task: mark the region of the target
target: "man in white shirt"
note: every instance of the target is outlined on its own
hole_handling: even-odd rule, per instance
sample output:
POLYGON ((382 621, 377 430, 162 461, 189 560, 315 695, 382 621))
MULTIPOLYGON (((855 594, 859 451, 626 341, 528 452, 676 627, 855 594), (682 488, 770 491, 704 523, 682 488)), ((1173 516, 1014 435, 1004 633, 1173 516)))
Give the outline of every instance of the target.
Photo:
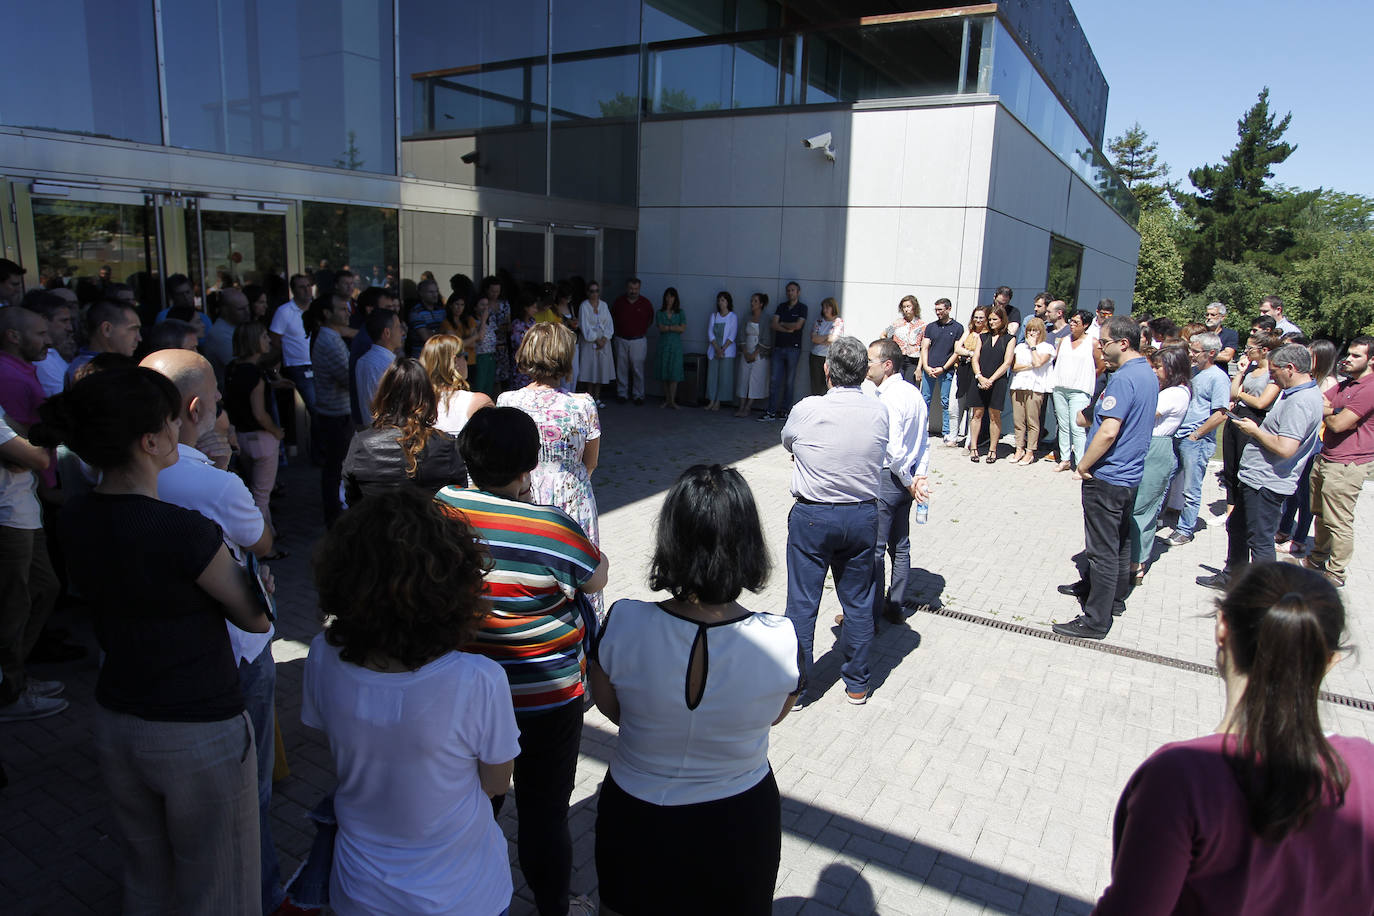
POLYGON ((892 339, 882 339, 869 344, 867 379, 874 386, 870 392, 886 407, 888 419, 888 440, 877 493, 878 531, 874 559, 875 590, 873 620, 875 628, 880 614, 892 623, 903 623, 910 567, 910 513, 913 500, 927 502, 930 492, 928 478, 929 455, 928 412, 921 391, 901 377, 902 356, 900 348, 892 339), (885 590, 884 553, 892 557, 891 587, 885 590))
POLYGON ((293 382, 309 413, 313 415, 315 408, 315 391, 308 336, 303 326, 303 314, 310 302, 310 283, 308 278, 298 274, 291 278, 292 299, 278 307, 272 318, 269 329, 273 342, 281 348, 283 374, 293 382))
POLYGON ((367 318, 364 328, 374 343, 358 360, 354 370, 355 386, 364 427, 371 425, 371 405, 382 377, 394 362, 405 338, 405 326, 396 312, 382 308, 375 308, 367 318))
POLYGON ((1265 296, 1259 307, 1260 315, 1271 317, 1275 322, 1275 330, 1279 335, 1292 334, 1302 334, 1301 329, 1296 325, 1284 317, 1284 307, 1281 297, 1274 295, 1265 296))
MULTIPOLYGON (((867 701, 870 675, 867 658, 874 633, 874 536, 877 526, 878 483, 888 447, 888 421, 886 407, 860 390, 867 373, 867 350, 859 339, 845 335, 832 343, 824 365, 829 391, 805 398, 792 407, 782 433, 782 444, 794 456, 791 490, 796 500, 788 518, 786 615, 795 625, 809 681, 817 613, 827 572, 832 570, 844 620, 839 648, 846 660, 841 669, 848 701, 859 706, 867 701)), ((801 708, 815 698, 807 693, 797 703, 801 708)))
MULTIPOLYGON (((272 534, 244 482, 236 475, 218 467, 194 445, 214 430, 219 394, 213 369, 207 359, 192 351, 172 349, 153 352, 140 364, 166 376, 177 386, 181 401, 178 462, 158 473, 159 499, 200 513, 220 526, 229 550, 241 564, 246 564, 248 552, 263 558, 272 551, 272 534)), ((256 742, 260 824, 263 913, 273 913, 285 897, 270 829, 270 804, 275 753, 274 703, 276 672, 270 645, 275 628, 261 634, 249 633, 226 621, 232 649, 235 653, 246 709, 253 726, 256 742)))

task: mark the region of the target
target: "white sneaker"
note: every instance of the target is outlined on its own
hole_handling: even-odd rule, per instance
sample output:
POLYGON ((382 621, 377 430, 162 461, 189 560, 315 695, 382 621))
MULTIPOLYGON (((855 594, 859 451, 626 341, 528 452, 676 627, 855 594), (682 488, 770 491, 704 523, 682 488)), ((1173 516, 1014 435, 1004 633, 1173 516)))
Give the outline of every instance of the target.
POLYGON ((597 909, 592 900, 587 895, 576 895, 569 898, 569 905, 568 916, 595 916, 597 909))
POLYGON ((37 697, 49 698, 59 696, 65 689, 64 683, 59 681, 47 681, 27 677, 25 691, 37 697))
POLYGON ((20 721, 44 718, 60 713, 68 708, 68 702, 64 699, 49 697, 40 697, 26 691, 15 702, 0 708, 0 722, 9 721, 20 721))

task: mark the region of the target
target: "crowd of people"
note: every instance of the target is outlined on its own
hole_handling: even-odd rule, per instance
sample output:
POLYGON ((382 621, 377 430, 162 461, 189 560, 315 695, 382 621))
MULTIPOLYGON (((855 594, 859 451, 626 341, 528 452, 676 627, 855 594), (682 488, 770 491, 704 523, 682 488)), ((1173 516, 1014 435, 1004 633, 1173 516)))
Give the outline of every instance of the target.
POLYGON ((1264 886, 1272 912, 1325 913, 1374 894, 1366 863, 1374 856, 1374 745, 1321 732, 1316 697, 1346 629, 1339 591, 1354 548, 1354 506, 1374 452, 1370 339, 1308 342, 1267 298, 1242 349, 1218 302, 1195 327, 1122 315, 1105 299, 1091 316, 1041 293, 1025 319, 1005 286, 962 327, 943 298, 927 323, 913 295, 869 344, 852 335, 832 297, 812 322, 795 281, 775 307, 758 291, 742 323, 724 290, 707 318, 707 409, 762 406, 792 458, 784 614, 747 609, 740 597, 765 585, 772 567, 753 493, 737 470, 699 464, 678 475, 659 510, 647 583, 664 601, 601 600, 610 578, 591 477, 599 461, 603 385, 624 403, 644 404, 649 329, 658 328, 656 367, 670 409, 683 374, 684 307, 670 287, 656 311, 635 280, 608 306, 598 286, 519 286, 509 278, 452 279, 446 301, 432 276, 421 276, 411 296, 325 269, 262 289, 223 283, 202 298, 185 277, 169 277, 166 315, 153 319, 112 281, 86 303, 64 288, 23 291, 20 266, 0 260, 0 545, 0 722, 62 714, 64 684, 28 677, 25 664, 84 652, 43 627, 60 595, 89 609, 102 652, 93 733, 123 843, 123 907, 131 912, 296 914, 327 903, 337 913, 508 913, 514 888, 498 816, 513 785, 519 866, 542 916, 595 912, 591 899, 573 889, 569 815, 585 709, 593 702, 620 732, 597 802, 595 857, 601 913, 768 913, 781 860, 781 798, 768 759, 769 729, 820 699, 812 647, 826 576, 835 582, 844 699, 860 707, 873 689, 868 655, 882 620, 898 625, 913 611, 911 515, 929 503, 933 439, 990 465, 1000 459, 1004 410, 1012 411, 1014 465, 1046 460, 1081 477, 1085 546, 1079 580, 1060 589, 1082 600, 1083 615, 1053 628, 1064 637, 1103 639, 1150 566, 1160 525, 1173 525, 1172 547, 1190 541, 1219 428, 1230 511, 1226 566, 1198 583, 1223 590, 1214 631, 1228 702, 1217 735, 1163 747, 1129 781, 1117 811, 1113 873, 1100 912, 1172 912, 1183 899, 1222 913, 1264 886), (305 661, 301 722, 326 734, 338 783, 318 811, 324 852, 287 891, 269 827, 275 724, 275 579, 265 561, 284 555, 270 504, 292 441, 318 469, 324 530, 312 567, 324 624, 305 661), (1276 544, 1305 542, 1308 524, 1317 536, 1298 564, 1276 564, 1276 544), (792 397, 805 344, 812 396, 792 397))

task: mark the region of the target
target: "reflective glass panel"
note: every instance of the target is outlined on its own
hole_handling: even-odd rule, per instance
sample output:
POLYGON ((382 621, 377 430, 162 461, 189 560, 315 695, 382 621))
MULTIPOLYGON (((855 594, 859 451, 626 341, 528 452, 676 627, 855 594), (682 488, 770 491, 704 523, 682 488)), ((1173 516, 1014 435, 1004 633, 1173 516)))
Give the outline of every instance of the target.
POLYGON ((6 39, 2 58, 7 80, 0 106, 0 123, 13 126, 41 128, 161 144, 161 119, 157 75, 152 0, 43 0, 3 4, 6 39))
POLYGON ((1083 251, 1081 246, 1057 237, 1052 237, 1050 246, 1046 288, 1052 298, 1061 299, 1071 308, 1075 306, 1081 272, 1083 251))
POLYGON ((383 285, 388 273, 399 278, 399 232, 398 211, 392 208, 355 206, 306 201, 302 205, 302 224, 305 264, 315 266, 325 263, 335 270, 347 265, 358 276, 360 288, 370 285, 383 285))
POLYGON ((729 45, 712 45, 649 52, 648 70, 650 110, 655 113, 674 113, 725 109, 731 107, 733 48, 729 45))
POLYGON ((546 229, 532 231, 498 228, 493 234, 494 258, 496 273, 507 272, 519 282, 542 282, 545 275, 545 249, 546 229))
POLYGON ((610 57, 594 57, 554 62, 551 138, 551 195, 633 206, 636 200, 638 140, 637 123, 639 64, 638 52, 610 57))
POLYGON ((382 173, 395 173, 393 25, 391 0, 350 0, 342 6, 329 0, 180 0, 162 5, 171 144, 175 146, 382 173))
MULTIPOLYGON (((636 274, 636 234, 634 230, 616 229, 609 228, 603 230, 602 239, 603 260, 601 281, 611 300, 625 289, 625 281, 636 274)), ((661 300, 662 290, 642 290, 656 304, 661 300)))
POLYGON ((552 14, 553 41, 552 50, 554 54, 638 44, 640 37, 640 0, 554 0, 552 14))
POLYGON ((613 285, 597 275, 595 258, 596 240, 594 236, 586 235, 572 235, 556 233, 554 237, 554 282, 561 282, 576 278, 588 283, 595 281, 602 284, 603 296, 612 301, 618 293, 612 292, 623 287, 623 279, 619 286, 613 285))
POLYGON ((867 27, 808 36, 806 103, 812 103, 949 94, 957 92, 963 40, 962 22, 957 21, 928 21, 867 27))
POLYGON ((733 8, 735 4, 729 0, 645 0, 643 7, 643 39, 646 43, 726 33, 735 30, 733 8))
POLYGON ((87 202, 61 199, 32 198, 32 208, 39 276, 56 276, 68 279, 73 288, 83 282, 96 282, 101 266, 110 266, 112 280, 130 284, 141 302, 161 301, 156 274, 157 266, 156 232, 152 208, 144 205, 87 202))
POLYGON ((734 48, 733 107, 741 108, 774 106, 778 104, 778 62, 782 39, 771 39, 759 41, 741 42, 734 48))

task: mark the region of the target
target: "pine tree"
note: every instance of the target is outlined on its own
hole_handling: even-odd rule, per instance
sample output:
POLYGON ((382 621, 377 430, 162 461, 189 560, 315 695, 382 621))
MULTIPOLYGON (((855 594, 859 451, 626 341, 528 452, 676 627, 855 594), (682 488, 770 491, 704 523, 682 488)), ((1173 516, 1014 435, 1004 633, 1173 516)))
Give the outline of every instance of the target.
POLYGON ((1167 206, 1169 195, 1177 189, 1177 182, 1159 181, 1166 178, 1171 170, 1168 164, 1159 162, 1157 142, 1150 141, 1145 130, 1136 122, 1122 135, 1109 141, 1108 150, 1112 157, 1114 167, 1120 177, 1133 193, 1143 211, 1167 206))
POLYGON ((1291 121, 1291 112, 1277 122, 1269 109, 1269 89, 1265 87, 1255 103, 1237 123, 1238 142, 1220 165, 1206 165, 1189 171, 1188 176, 1198 193, 1179 193, 1175 198, 1196 227, 1184 264, 1186 287, 1199 292, 1209 284, 1217 261, 1252 261, 1272 272, 1280 271, 1285 262, 1284 255, 1296 243, 1295 228, 1301 213, 1312 203, 1319 191, 1280 195, 1269 183, 1273 166, 1284 162, 1297 148, 1281 140, 1291 121))

